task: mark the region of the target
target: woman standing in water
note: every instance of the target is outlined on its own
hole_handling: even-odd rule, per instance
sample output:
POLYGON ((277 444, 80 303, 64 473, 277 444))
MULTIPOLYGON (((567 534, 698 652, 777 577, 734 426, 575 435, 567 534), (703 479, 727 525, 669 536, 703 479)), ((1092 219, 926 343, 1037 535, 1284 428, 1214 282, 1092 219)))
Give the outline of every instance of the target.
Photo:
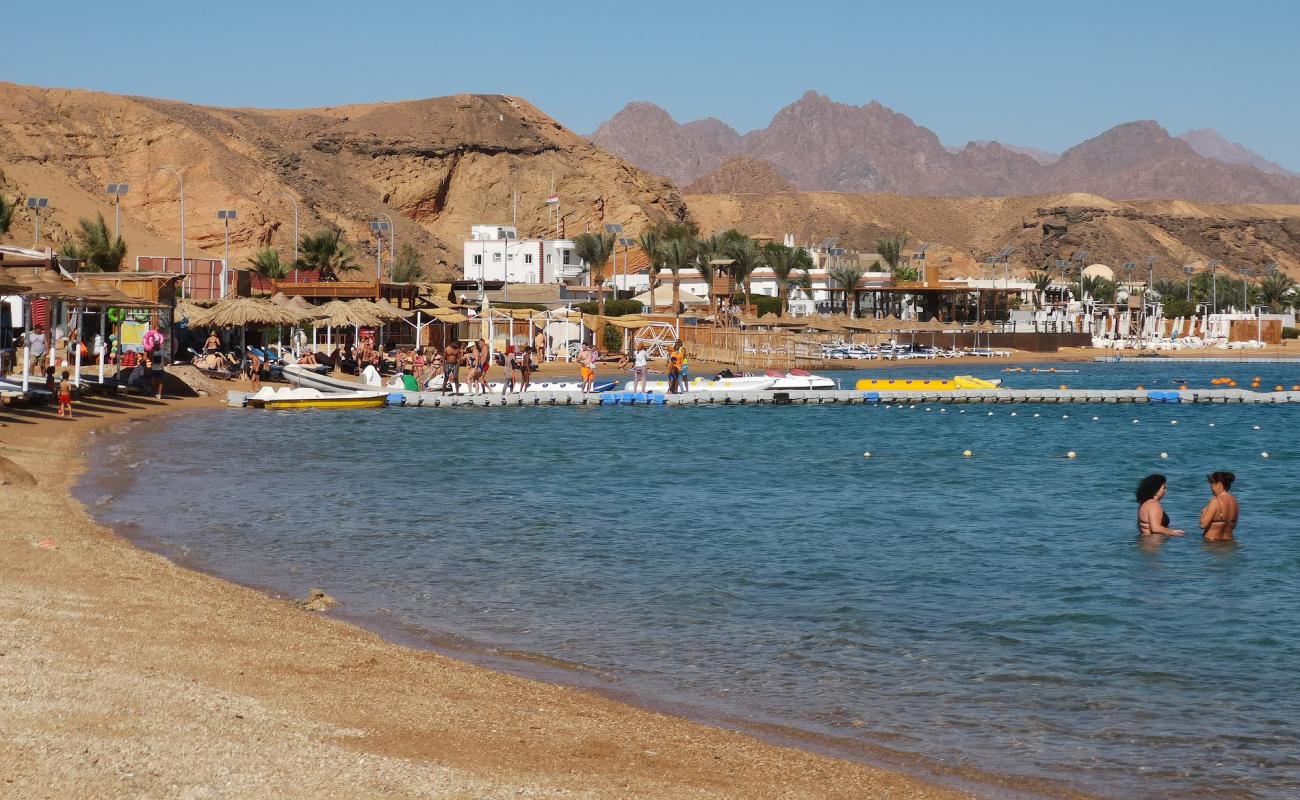
POLYGON ((1137 488, 1136 497, 1139 504, 1137 522, 1139 535, 1144 536, 1158 535, 1167 536, 1185 536, 1185 531, 1168 528, 1169 516, 1164 512, 1161 502, 1167 491, 1166 477, 1159 474, 1152 474, 1142 479, 1137 488))
POLYGON ((1207 476, 1213 497, 1200 514, 1200 526, 1203 530, 1205 541, 1228 542, 1234 541, 1235 528, 1239 515, 1239 505, 1237 500, 1229 491, 1235 480, 1233 472, 1217 471, 1207 476))

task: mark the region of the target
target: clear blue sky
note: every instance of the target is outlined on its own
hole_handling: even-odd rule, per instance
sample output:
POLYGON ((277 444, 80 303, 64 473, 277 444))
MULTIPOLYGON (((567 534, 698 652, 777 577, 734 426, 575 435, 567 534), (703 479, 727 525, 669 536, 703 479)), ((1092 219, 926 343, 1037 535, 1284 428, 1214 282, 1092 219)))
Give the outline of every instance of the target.
POLYGON ((877 100, 931 128, 949 145, 985 138, 1059 151, 1121 122, 1154 118, 1173 133, 1209 126, 1293 170, 1300 170, 1300 3, 1273 0, 1242 6, 1226 2, 1134 0, 1075 3, 1019 2, 676 2, 370 2, 72 2, 8 4, 4 63, 0 78, 24 84, 92 89, 230 106, 299 107, 426 97, 462 92, 518 94, 578 132, 587 133, 632 99, 659 103, 679 121, 714 115, 742 131, 764 126, 775 112, 810 88, 853 105, 877 100))

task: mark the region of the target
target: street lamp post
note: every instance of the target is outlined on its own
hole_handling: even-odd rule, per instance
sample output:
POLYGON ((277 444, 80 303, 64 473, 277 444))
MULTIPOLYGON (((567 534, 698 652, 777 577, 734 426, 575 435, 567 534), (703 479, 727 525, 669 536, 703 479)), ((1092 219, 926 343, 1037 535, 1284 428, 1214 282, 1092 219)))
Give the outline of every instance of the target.
POLYGON ((624 247, 624 289, 630 292, 630 273, 628 260, 629 256, 629 251, 637 242, 633 239, 624 237, 619 239, 619 243, 624 247))
POLYGON ((377 241, 376 264, 376 280, 378 284, 382 279, 382 260, 383 242, 384 234, 388 232, 391 226, 389 222, 376 220, 370 222, 369 226, 377 241))
MULTIPOLYGON (((185 198, 183 170, 170 165, 161 167, 159 171, 170 172, 178 177, 179 190, 180 247, 181 273, 183 277, 186 273, 186 229, 185 198)), ((182 278, 182 287, 184 284, 184 278, 182 278)))
POLYGON ((1216 267, 1223 262, 1218 259, 1213 259, 1207 264, 1212 276, 1212 294, 1211 313, 1217 313, 1217 274, 1216 267))
POLYGON ((223 221, 224 233, 224 255, 220 277, 221 284, 220 289, 220 298, 224 299, 227 293, 227 289, 229 262, 229 226, 230 220, 237 218, 237 212, 233 210, 218 210, 217 214, 217 218, 223 221))
POLYGON ((105 193, 115 198, 115 239, 120 239, 120 210, 121 198, 127 194, 129 189, 129 185, 125 183, 112 183, 107 186, 105 193))
POLYGON ((1240 271, 1243 276, 1243 305, 1242 309, 1243 313, 1247 313, 1249 303, 1248 296, 1249 278, 1253 275, 1254 271, 1252 268, 1244 268, 1240 271))
POLYGON ((40 237, 40 211, 48 207, 48 198, 44 197, 28 197, 26 201, 26 207, 34 213, 34 239, 36 244, 39 245, 40 237))
POLYGON ((389 276, 392 281, 395 268, 395 258, 396 254, 395 243, 395 224, 391 216, 384 212, 373 212, 378 217, 383 217, 387 223, 386 231, 389 233, 389 243, 390 257, 389 261, 390 269, 389 276))
MULTIPOLYGON (((623 225, 616 223, 605 223, 604 228, 605 232, 615 237, 617 245, 617 239, 623 232, 623 225)), ((615 288, 615 299, 617 299, 617 251, 615 248, 614 256, 613 281, 615 288)))
POLYGON ((1188 265, 1183 268, 1186 276, 1186 300, 1190 302, 1191 296, 1191 278, 1194 273, 1195 268, 1189 265, 1188 265))

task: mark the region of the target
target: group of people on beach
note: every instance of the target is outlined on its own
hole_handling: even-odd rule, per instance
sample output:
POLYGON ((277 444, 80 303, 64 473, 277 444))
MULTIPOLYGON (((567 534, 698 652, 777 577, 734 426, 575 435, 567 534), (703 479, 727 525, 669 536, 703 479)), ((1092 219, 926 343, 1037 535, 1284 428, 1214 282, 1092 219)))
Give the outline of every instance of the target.
MULTIPOLYGON (((1228 471, 1216 471, 1206 476, 1212 496, 1201 512, 1199 522, 1205 542, 1233 542, 1239 515, 1239 502, 1230 492, 1236 476, 1228 471)), ((1142 479, 1136 490, 1136 498, 1139 505, 1137 521, 1139 535, 1143 537, 1158 536, 1184 537, 1185 530, 1169 528, 1170 520, 1161 503, 1167 492, 1167 481, 1165 475, 1151 474, 1142 479)))

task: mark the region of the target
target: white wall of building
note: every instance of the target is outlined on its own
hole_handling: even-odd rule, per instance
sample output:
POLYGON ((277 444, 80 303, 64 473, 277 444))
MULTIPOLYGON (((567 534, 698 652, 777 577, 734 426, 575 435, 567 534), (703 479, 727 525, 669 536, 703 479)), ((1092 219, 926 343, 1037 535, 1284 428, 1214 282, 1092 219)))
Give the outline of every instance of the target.
POLYGON ((471 237, 464 242, 463 255, 463 278, 468 280, 503 281, 511 283, 563 283, 577 278, 583 271, 582 262, 573 251, 572 240, 517 239, 517 230, 510 226, 488 225, 473 225, 471 237))

